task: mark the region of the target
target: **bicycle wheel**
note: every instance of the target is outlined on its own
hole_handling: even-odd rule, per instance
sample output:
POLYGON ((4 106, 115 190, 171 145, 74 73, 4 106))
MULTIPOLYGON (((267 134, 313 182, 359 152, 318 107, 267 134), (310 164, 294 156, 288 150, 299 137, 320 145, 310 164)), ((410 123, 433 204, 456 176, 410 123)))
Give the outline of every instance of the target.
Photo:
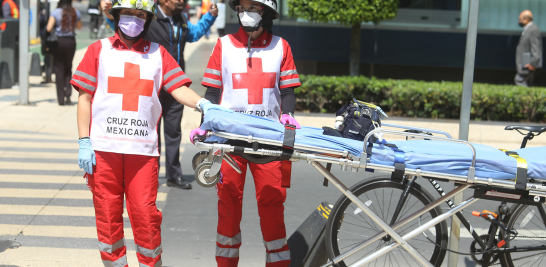
MULTIPOLYGON (((369 218, 348 198, 343 195, 338 199, 330 214, 326 230, 326 244, 330 259, 334 258, 382 231, 383 230, 369 218)), ((360 182, 353 186, 350 190, 376 214, 386 222, 390 223, 397 204, 404 191, 404 185, 396 182, 391 182, 389 178, 377 178, 360 182)), ((427 237, 442 247, 447 247, 448 240, 447 225, 444 221, 427 230, 424 234, 418 235, 407 242, 412 246, 435 266, 440 266, 445 256, 446 251, 434 245, 427 237)), ((397 222, 430 203, 435 199, 415 182, 409 191, 409 195, 398 217, 397 222)), ((365 266, 385 266, 421 266, 406 250, 399 246, 365 266)), ((387 237, 377 241, 340 262, 338 266, 345 267, 352 264, 383 247, 395 241, 391 238, 387 237)), ((395 231, 402 236, 407 233, 442 213, 440 207, 436 207, 415 220, 410 222, 399 229, 395 231)))
POLYGON ((514 229, 519 233, 512 241, 510 238, 505 238, 506 244, 502 248, 512 248, 516 247, 520 248, 545 246, 542 250, 528 251, 521 251, 509 253, 499 253, 501 264, 505 267, 513 267, 517 265, 519 267, 546 266, 546 223, 540 214, 539 208, 546 209, 545 205, 538 206, 526 205, 520 205, 513 208, 514 211, 506 227, 511 230, 514 229))

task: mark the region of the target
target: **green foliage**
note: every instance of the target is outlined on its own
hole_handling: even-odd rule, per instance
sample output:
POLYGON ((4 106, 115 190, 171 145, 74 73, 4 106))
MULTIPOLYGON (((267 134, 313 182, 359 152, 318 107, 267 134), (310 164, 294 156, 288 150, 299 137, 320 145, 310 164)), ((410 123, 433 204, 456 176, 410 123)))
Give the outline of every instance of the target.
POLYGON ((338 22, 350 26, 355 24, 359 24, 363 22, 373 22, 378 23, 383 20, 395 18, 399 0, 288 0, 289 12, 290 16, 317 22, 338 22))
MULTIPOLYGON (((391 115, 400 116, 426 118, 440 118, 459 119, 462 90, 462 82, 428 82, 409 80, 384 80, 359 76, 325 76, 299 75, 303 85, 295 90, 298 101, 297 109, 315 112, 335 112, 353 98, 379 105, 391 115)), ((508 121, 546 122, 546 88, 535 87, 530 88, 507 85, 493 85, 476 83, 473 87, 471 118, 477 120, 508 121)))

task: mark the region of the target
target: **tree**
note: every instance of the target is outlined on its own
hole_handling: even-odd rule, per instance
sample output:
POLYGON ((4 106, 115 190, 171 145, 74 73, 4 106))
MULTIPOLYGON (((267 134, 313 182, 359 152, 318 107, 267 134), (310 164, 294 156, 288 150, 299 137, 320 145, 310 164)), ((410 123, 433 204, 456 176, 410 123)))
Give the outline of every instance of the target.
POLYGON ((289 12, 290 16, 312 21, 317 22, 337 22, 351 27, 350 54, 350 76, 358 76, 360 72, 360 26, 362 22, 372 22, 377 25, 380 21, 395 18, 399 0, 288 0, 289 12))

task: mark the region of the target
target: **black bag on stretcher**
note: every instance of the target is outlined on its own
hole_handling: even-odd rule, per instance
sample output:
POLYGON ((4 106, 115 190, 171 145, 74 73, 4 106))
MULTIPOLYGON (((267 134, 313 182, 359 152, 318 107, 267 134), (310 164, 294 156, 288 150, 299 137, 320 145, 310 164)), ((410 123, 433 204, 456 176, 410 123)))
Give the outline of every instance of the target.
MULTIPOLYGON (((354 99, 353 100, 336 112, 336 120, 335 129, 324 127, 324 134, 352 139, 362 141, 369 132, 381 126, 381 119, 388 116, 378 106, 354 99)), ((371 140, 375 142, 375 138, 373 136, 371 140)))

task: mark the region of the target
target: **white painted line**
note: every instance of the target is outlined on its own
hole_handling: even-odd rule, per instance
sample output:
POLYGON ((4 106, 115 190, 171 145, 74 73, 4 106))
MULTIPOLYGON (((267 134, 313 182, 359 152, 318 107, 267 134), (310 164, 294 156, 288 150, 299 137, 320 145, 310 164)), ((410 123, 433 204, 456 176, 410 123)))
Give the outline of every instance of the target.
MULTIPOLYGON (((49 267, 53 266, 58 267, 71 267, 75 266, 98 267, 105 267, 102 263, 98 249, 82 249, 62 248, 40 247, 32 247, 22 246, 16 249, 10 249, 2 253, 2 257, 0 257, 0 265, 17 266, 49 267)), ((128 246, 127 256, 129 266, 139 266, 134 247, 128 246)))
MULTIPOLYGON (((72 226, 59 226, 37 225, 20 225, 0 224, 0 235, 18 235, 22 231, 23 231, 22 235, 29 236, 63 237, 76 238, 92 238, 97 239, 97 231, 96 227, 72 226)), ((133 237, 132 228, 124 228, 125 239, 134 239, 133 237)))
MULTIPOLYGON (((44 189, 32 189, 10 188, 0 188, 0 197, 25 198, 51 198, 82 199, 92 199, 92 193, 88 190, 66 190, 44 189)), ((167 193, 159 192, 157 196, 157 201, 166 201, 167 193)))

